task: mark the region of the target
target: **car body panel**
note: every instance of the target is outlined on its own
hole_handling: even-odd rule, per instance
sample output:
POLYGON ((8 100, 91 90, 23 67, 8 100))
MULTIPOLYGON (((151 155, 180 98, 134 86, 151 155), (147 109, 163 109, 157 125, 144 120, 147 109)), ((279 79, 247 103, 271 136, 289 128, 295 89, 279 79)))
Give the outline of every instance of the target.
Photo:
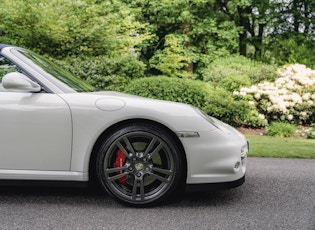
POLYGON ((115 93, 114 94, 110 94, 106 97, 106 93, 100 93, 64 94, 60 95, 68 104, 72 112, 73 126, 73 148, 72 165, 71 170, 80 171, 83 169, 84 172, 88 170, 88 160, 93 147, 97 139, 106 129, 115 124, 127 120, 140 119, 154 121, 159 123, 165 126, 174 132, 181 131, 197 131, 190 126, 191 121, 196 120, 195 125, 204 130, 214 130, 214 127, 204 120, 200 119, 195 119, 199 116, 193 108, 187 105, 156 100, 138 97, 133 97, 128 95, 115 93), (100 110, 95 106, 95 102, 105 97, 111 100, 119 100, 125 102, 125 106, 118 110, 108 111, 100 110), (86 155, 83 159, 79 156, 86 155), (181 116, 181 120, 177 118, 181 116))
POLYGON ((0 157, 0 169, 37 170, 70 170, 72 142, 72 126, 70 109, 63 99, 54 94, 41 94, 8 92, 0 92, 0 116, 1 120, 0 139, 1 152, 0 157))

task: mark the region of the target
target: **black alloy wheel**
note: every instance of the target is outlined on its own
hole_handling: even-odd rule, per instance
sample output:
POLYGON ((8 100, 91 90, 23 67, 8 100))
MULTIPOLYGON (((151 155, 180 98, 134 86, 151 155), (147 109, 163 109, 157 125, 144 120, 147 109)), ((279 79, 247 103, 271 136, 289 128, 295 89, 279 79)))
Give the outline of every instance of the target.
POLYGON ((182 162, 178 148, 170 135, 163 129, 158 126, 145 123, 138 123, 136 124, 129 124, 115 131, 103 142, 98 154, 97 161, 97 170, 98 178, 102 187, 113 197, 120 202, 132 206, 140 206, 156 204, 168 198, 179 185, 182 173, 182 162))

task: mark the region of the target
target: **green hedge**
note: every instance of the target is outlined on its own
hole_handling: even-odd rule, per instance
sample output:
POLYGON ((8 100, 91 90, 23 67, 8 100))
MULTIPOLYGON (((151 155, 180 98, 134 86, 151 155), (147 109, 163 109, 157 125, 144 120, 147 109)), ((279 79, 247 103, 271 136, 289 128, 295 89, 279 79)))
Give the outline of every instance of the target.
POLYGON ((233 75, 226 77, 219 81, 218 86, 225 89, 230 92, 232 92, 240 90, 241 87, 247 87, 251 86, 251 82, 250 78, 246 75, 233 75))
POLYGON ((150 77, 133 80, 128 86, 125 90, 126 93, 157 99, 179 102, 189 104, 199 108, 203 107, 205 103, 205 99, 207 92, 208 85, 200 81, 180 79, 178 78, 171 78, 164 76, 159 76, 155 77, 150 77))
POLYGON ((225 78, 231 76, 248 76, 252 84, 267 80, 274 80, 276 77, 276 66, 261 63, 261 62, 254 61, 245 57, 236 55, 217 59, 211 63, 208 67, 203 70, 202 73, 204 81, 208 81, 212 82, 216 84, 223 80, 225 78))
POLYGON ((232 93, 229 92, 222 88, 212 88, 212 90, 208 91, 206 98, 206 102, 202 109, 209 115, 213 116, 225 122, 234 126, 249 125, 253 125, 253 118, 251 114, 250 107, 248 103, 244 101, 238 101, 234 99, 232 93))

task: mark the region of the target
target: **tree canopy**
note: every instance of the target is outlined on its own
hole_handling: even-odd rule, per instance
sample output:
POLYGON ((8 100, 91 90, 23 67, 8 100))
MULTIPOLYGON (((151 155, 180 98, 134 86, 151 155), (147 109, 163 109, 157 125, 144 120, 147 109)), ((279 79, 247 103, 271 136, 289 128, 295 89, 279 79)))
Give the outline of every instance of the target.
POLYGON ((203 70, 216 59, 237 54, 262 62, 280 64, 299 62, 313 68, 315 64, 315 2, 311 0, 165 0, 51 0, 1 0, 0 19, 0 42, 27 47, 60 59, 68 57, 83 57, 113 56, 131 54, 146 65, 146 74, 151 75, 163 74, 171 77, 192 78, 203 79, 203 70))

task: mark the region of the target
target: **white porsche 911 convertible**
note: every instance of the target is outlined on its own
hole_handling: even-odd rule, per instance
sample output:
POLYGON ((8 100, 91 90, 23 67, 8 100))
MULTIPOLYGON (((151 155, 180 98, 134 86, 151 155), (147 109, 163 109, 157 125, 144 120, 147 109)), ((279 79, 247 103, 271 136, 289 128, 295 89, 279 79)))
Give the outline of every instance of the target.
POLYGON ((156 100, 114 92, 94 92, 91 86, 68 73, 44 58, 28 50, 8 45, 0 45, 0 181, 19 183, 26 182, 61 182, 66 183, 95 181, 116 200, 125 204, 135 206, 153 205, 166 200, 184 189, 193 190, 235 187, 243 184, 245 177, 248 142, 238 131, 226 124, 204 114, 194 107, 178 103, 156 100))

